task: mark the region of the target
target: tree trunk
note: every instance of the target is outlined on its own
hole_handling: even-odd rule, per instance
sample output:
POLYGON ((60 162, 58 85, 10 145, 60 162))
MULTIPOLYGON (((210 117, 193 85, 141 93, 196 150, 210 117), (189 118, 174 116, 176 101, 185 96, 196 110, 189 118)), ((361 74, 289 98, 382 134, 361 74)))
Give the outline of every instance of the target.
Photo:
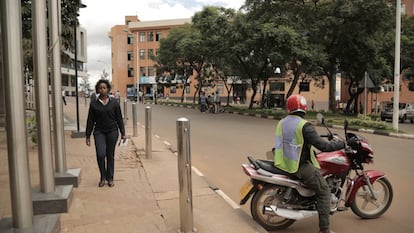
POLYGON ((263 91, 261 101, 261 107, 263 110, 265 102, 265 100, 266 102, 265 97, 269 98, 267 97, 269 96, 265 95, 268 79, 269 78, 265 78, 264 80, 263 78, 263 91))
MULTIPOLYGON (((337 69, 333 68, 330 70, 330 74, 326 75, 328 76, 329 84, 329 110, 333 112, 335 112, 336 108, 335 107, 335 98, 336 80, 336 70, 337 69)), ((347 107, 348 109, 348 106, 347 107)))
POLYGON ((252 94, 249 106, 249 109, 253 109, 254 99, 257 92, 257 82, 253 80, 252 79, 252 84, 253 94, 252 94))

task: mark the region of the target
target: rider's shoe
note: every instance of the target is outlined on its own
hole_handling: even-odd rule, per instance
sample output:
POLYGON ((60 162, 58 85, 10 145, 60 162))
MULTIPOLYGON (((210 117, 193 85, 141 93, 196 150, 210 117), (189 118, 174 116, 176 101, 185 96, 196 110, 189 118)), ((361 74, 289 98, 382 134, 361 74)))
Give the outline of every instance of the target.
POLYGON ((326 230, 320 230, 319 233, 336 233, 333 231, 328 229, 326 230))

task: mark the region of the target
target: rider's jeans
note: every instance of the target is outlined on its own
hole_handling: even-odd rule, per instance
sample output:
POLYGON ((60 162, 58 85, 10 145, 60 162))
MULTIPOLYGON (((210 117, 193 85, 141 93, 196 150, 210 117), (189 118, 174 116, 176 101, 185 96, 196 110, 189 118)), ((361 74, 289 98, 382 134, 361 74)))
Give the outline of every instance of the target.
POLYGON ((295 175, 299 178, 311 189, 316 193, 317 209, 319 216, 319 228, 322 230, 329 229, 330 205, 330 194, 329 187, 326 181, 322 176, 319 170, 309 161, 308 162, 300 165, 299 169, 295 175))

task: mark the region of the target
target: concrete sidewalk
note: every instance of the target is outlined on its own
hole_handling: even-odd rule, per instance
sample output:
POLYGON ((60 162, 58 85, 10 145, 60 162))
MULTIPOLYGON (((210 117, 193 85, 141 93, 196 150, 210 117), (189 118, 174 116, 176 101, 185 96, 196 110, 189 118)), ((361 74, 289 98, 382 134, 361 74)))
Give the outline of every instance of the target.
MULTIPOLYGON (((131 137, 133 133, 132 120, 127 121, 126 128, 128 139, 128 146, 120 146, 116 148, 114 187, 98 188, 99 173, 95 157, 94 146, 86 147, 84 138, 74 139, 70 137, 70 130, 77 129, 73 121, 65 120, 66 136, 66 147, 68 168, 81 168, 81 178, 79 187, 74 189, 73 198, 69 213, 61 214, 61 232, 80 233, 104 232, 111 233, 115 232, 124 233, 149 233, 176 233, 180 228, 180 213, 179 198, 178 167, 177 156, 158 137, 152 136, 152 158, 148 159, 145 156, 145 136, 143 128, 138 128, 138 137, 131 137)), ((233 208, 209 186, 205 179, 192 171, 193 214, 194 226, 197 232, 214 233, 242 233, 267 232, 240 209, 233 208)), ((69 108, 74 108, 74 104, 69 103, 64 112, 70 119, 74 119, 74 112, 69 108)), ((83 127, 86 117, 86 108, 81 104, 80 109, 81 122, 83 127)))

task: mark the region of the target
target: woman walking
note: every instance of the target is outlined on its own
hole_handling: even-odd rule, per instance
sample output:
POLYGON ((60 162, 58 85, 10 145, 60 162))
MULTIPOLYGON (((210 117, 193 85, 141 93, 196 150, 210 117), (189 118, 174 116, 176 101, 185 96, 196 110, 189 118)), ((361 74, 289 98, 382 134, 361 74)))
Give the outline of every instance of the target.
POLYGON ((117 101, 109 96, 111 90, 111 86, 108 80, 99 80, 96 85, 97 95, 96 99, 92 100, 91 101, 88 114, 86 130, 86 145, 90 147, 90 137, 93 131, 95 142, 97 161, 100 173, 100 180, 98 184, 99 187, 103 187, 107 180, 109 188, 114 186, 113 178, 114 176, 114 158, 115 148, 120 132, 122 140, 126 141, 125 131, 120 106, 117 101))

